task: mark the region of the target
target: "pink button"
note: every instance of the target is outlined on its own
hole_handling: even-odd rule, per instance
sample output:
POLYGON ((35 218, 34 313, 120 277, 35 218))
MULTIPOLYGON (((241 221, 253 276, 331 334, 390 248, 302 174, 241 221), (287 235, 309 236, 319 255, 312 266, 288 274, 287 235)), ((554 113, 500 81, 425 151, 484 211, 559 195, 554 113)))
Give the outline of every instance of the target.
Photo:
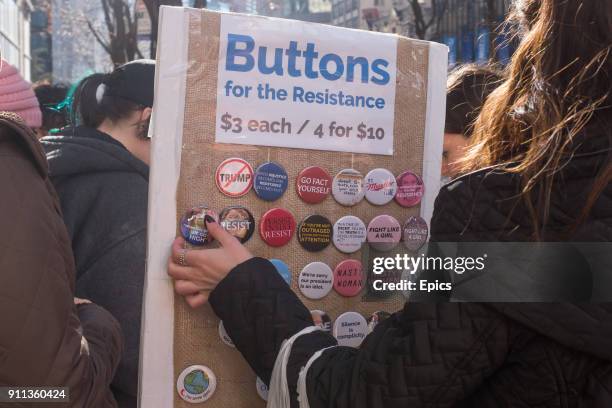
POLYGON ((424 185, 422 179, 414 173, 410 171, 405 171, 396 178, 398 187, 395 199, 398 204, 404 207, 412 207, 418 205, 420 202, 424 193, 424 185))
POLYGON ((402 234, 401 227, 398 221, 393 217, 389 215, 380 215, 371 220, 368 226, 367 239, 372 248, 381 251, 389 251, 396 247, 399 242, 400 242, 402 234))
POLYGON ((404 244, 406 248, 412 251, 416 251, 422 247, 427 240, 428 236, 428 228, 427 224, 425 220, 419 216, 413 216, 408 219, 405 224, 403 230, 404 240, 404 244))
POLYGON ((352 259, 348 259, 339 263, 334 270, 334 289, 341 295, 347 297, 352 297, 359 294, 363 286, 363 268, 361 262, 352 259))

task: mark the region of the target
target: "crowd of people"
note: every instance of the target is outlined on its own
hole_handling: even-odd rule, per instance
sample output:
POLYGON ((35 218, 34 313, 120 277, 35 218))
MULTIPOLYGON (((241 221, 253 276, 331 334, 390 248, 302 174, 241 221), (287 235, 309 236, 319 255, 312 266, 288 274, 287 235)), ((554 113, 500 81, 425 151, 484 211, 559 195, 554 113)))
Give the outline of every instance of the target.
MULTIPOLYGON (((145 272, 150 142, 148 128, 153 106, 155 62, 142 59, 117 67, 112 73, 90 75, 74 86, 26 83, 15 68, 2 60, 0 73, 0 227, 0 385, 69 386, 71 407, 137 407, 141 308, 145 272)), ((167 273, 174 279, 176 292, 194 309, 209 302, 243 357, 270 388, 268 407, 284 407, 608 407, 612 406, 612 304, 603 303, 572 304, 451 302, 424 295, 380 323, 358 349, 338 346, 334 336, 314 326, 311 314, 269 261, 253 254, 209 216, 206 225, 222 251, 187 249, 181 237, 173 242, 167 273)), ((519 30, 520 44, 507 67, 463 65, 449 74, 442 174, 447 183, 440 189, 431 224, 431 242, 546 242, 555 241, 610 242, 612 238, 612 6, 608 1, 516 0, 509 18, 519 30)))

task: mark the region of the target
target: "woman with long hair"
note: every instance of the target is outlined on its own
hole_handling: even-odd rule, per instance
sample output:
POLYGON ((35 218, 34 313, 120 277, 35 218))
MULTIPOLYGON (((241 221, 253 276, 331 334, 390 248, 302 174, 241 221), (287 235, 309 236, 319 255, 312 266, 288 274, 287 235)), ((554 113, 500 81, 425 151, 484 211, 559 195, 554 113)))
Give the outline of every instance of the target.
MULTIPOLYGON (((339 346, 331 335, 314 327, 309 312, 266 259, 254 257, 209 216, 206 226, 223 248, 212 250, 184 250, 182 238, 175 240, 168 273, 175 279, 175 288, 193 308, 209 301, 234 343, 260 378, 270 385, 268 407, 480 407, 612 407, 612 305, 608 303, 410 303, 375 328, 358 349, 339 346)), ((611 92, 612 2, 597 0, 517 0, 511 17, 519 20, 523 39, 507 70, 505 82, 487 100, 473 132, 474 147, 465 162, 468 173, 441 189, 432 220, 431 239, 433 245, 446 242, 612 241, 612 190, 610 183, 612 161, 611 92)), ((497 290, 493 280, 486 289, 497 290)), ((451 296, 457 300, 456 287, 451 296)))

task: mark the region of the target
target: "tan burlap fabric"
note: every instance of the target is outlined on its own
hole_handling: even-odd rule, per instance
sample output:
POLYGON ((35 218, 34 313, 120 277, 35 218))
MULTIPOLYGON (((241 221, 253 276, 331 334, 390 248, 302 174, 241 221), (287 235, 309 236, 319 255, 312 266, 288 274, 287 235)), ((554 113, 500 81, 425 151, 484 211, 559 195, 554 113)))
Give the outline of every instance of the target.
MULTIPOLYGON (((334 222, 342 216, 350 214, 359 216, 366 224, 378 214, 391 214, 403 223, 408 217, 419 213, 419 207, 404 209, 394 202, 382 207, 373 206, 364 200, 355 207, 347 208, 337 204, 331 196, 319 205, 308 205, 300 200, 295 190, 295 181, 299 172, 306 167, 316 165, 326 168, 332 176, 343 169, 352 167, 366 174, 371 168, 380 167, 389 169, 397 175, 408 168, 421 175, 426 106, 428 48, 426 43, 400 39, 398 45, 398 66, 395 120, 394 156, 371 156, 359 154, 221 144, 214 144, 220 15, 203 11, 193 11, 190 18, 189 65, 187 80, 181 175, 178 188, 177 223, 184 212, 195 205, 206 204, 218 212, 228 205, 242 205, 250 209, 258 222, 262 214, 269 209, 279 207, 291 210, 298 222, 308 215, 322 214, 334 222), (214 175, 217 166, 228 157, 243 157, 255 167, 269 160, 280 163, 286 170, 290 179, 290 187, 280 200, 270 203, 258 199, 253 191, 244 197, 233 199, 222 195, 215 186, 214 175)), ((218 333, 218 320, 209 306, 197 311, 192 311, 178 295, 175 300, 174 362, 175 379, 189 365, 202 364, 211 368, 217 376, 218 384, 215 394, 205 405, 212 408, 256 408, 266 405, 256 394, 255 375, 237 351, 221 342, 218 333)), ((367 255, 365 250, 349 256, 341 253, 331 245, 323 251, 315 254, 304 251, 295 238, 286 247, 274 248, 265 245, 256 232, 246 246, 257 256, 282 259, 290 266, 293 276, 292 288, 310 309, 326 310, 333 320, 344 311, 357 311, 367 316, 378 310, 398 311, 406 300, 400 293, 384 299, 372 299, 363 295, 352 298, 343 298, 333 291, 319 302, 304 298, 297 287, 297 276, 303 267, 313 261, 322 261, 333 267, 346 258, 362 259, 366 265, 367 255)), ((176 395, 175 407, 191 407, 176 395)))

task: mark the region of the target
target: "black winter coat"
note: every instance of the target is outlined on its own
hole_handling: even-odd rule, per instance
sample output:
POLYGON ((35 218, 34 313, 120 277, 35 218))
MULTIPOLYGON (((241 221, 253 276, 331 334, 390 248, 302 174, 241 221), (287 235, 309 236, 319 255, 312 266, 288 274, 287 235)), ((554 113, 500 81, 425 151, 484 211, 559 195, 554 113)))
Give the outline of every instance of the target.
MULTIPOLYGON (((323 352, 307 371, 306 384, 309 406, 313 408, 475 407, 480 408, 529 407, 612 408, 612 304, 476 303, 409 303, 400 311, 378 325, 358 349, 334 347, 323 352)), ((210 295, 210 303, 238 348, 260 378, 268 382, 282 341, 312 324, 309 312, 267 260, 256 258, 235 267, 210 295)), ((520 241, 529 239, 532 232, 525 208, 512 199, 520 189, 517 176, 489 169, 467 175, 444 187, 438 197, 431 227, 431 241, 520 241)), ((593 178, 604 163, 610 160, 610 140, 601 136, 583 147, 563 173, 553 196, 552 211, 545 238, 550 241, 567 239, 567 226, 582 207, 593 178)), ((335 339, 324 331, 300 336, 293 345, 287 367, 287 379, 293 407, 297 406, 296 386, 299 372, 316 351, 336 345, 335 339)), ((595 204, 589 219, 569 238, 578 241, 612 241, 612 187, 608 185, 595 204)))

